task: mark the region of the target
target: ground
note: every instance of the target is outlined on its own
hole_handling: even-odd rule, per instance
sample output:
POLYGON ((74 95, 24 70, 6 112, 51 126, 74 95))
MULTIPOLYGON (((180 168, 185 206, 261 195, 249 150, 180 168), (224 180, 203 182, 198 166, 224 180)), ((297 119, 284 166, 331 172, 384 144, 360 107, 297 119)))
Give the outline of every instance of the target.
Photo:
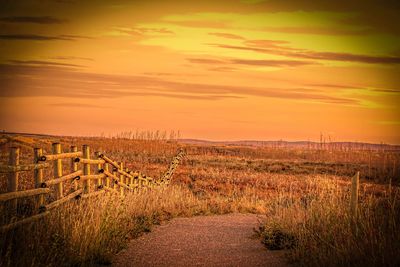
POLYGON ((270 251, 265 248, 255 236, 254 228, 258 227, 265 217, 259 215, 249 214, 228 214, 217 216, 202 216, 187 218, 176 218, 167 223, 157 227, 150 233, 144 235, 137 239, 131 241, 126 249, 120 252, 114 259, 113 266, 232 266, 268 266, 275 267, 288 266, 283 256, 284 251, 270 251))

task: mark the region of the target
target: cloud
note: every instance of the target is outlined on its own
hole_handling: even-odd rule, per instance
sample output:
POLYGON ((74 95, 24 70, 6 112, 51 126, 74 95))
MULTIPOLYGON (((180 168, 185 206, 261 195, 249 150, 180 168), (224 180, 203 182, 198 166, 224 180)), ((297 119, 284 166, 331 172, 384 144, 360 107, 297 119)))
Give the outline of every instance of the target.
POLYGON ((259 12, 264 11, 273 13, 280 12, 305 12, 309 13, 314 12, 320 12, 343 13, 352 14, 352 16, 348 16, 337 21, 343 25, 358 26, 369 28, 373 32, 381 34, 384 33, 388 33, 398 35, 400 34, 400 25, 398 22, 398 15, 400 11, 400 1, 386 1, 383 3, 379 1, 371 0, 365 0, 361 2, 356 0, 342 1, 341 2, 326 0, 315 1, 303 0, 289 0, 285 1, 277 0, 270 0, 253 5, 259 12))
POLYGON ((53 96, 59 97, 100 99, 105 98, 117 98, 131 96, 155 96, 190 99, 219 100, 223 99, 242 98, 249 96, 254 96, 295 100, 314 101, 322 103, 348 104, 357 105, 358 101, 350 98, 326 95, 316 89, 302 88, 278 88, 208 84, 203 84, 166 80, 158 77, 89 73, 66 67, 17 64, 1 64, 0 69, 0 82, 3 86, 0 92, 0 97, 53 96))
POLYGON ((182 21, 170 21, 166 20, 166 22, 177 25, 186 27, 199 28, 207 28, 222 29, 229 28, 229 23, 226 21, 206 21, 198 20, 188 21, 190 20, 182 21))
POLYGON ((236 71, 237 69, 238 68, 226 67, 211 67, 213 68, 208 68, 209 71, 213 71, 226 72, 236 71))
POLYGON ((250 65, 255 66, 259 66, 280 67, 295 67, 309 65, 313 65, 317 64, 316 62, 308 61, 288 60, 253 60, 237 59, 236 59, 229 61, 233 64, 250 65))
POLYGON ((221 33, 215 32, 217 33, 209 33, 209 35, 211 35, 224 38, 231 39, 244 40, 245 38, 241 36, 233 34, 227 33, 221 33))
POLYGON ((305 84, 305 86, 319 87, 326 88, 326 87, 330 88, 347 89, 360 89, 360 87, 356 86, 348 85, 332 84, 321 84, 315 83, 317 84, 305 84))
POLYGON ((90 39, 91 37, 75 35, 67 35, 49 36, 45 35, 29 34, 1 34, 0 37, 1 40, 24 40, 45 41, 52 41, 56 40, 71 41, 75 41, 76 39, 80 39, 84 38, 86 39, 90 39))
POLYGON ((94 61, 94 59, 92 58, 83 57, 67 56, 55 56, 53 57, 47 57, 48 59, 63 60, 81 60, 90 61, 94 61))
POLYGON ((59 36, 62 38, 78 39, 94 39, 93 37, 80 35, 79 35, 64 34, 59 36))
POLYGON ((336 61, 351 62, 365 63, 372 64, 400 64, 400 56, 374 56, 358 54, 346 53, 324 52, 318 52, 310 50, 299 49, 283 46, 276 43, 270 43, 269 45, 270 40, 266 40, 268 41, 262 45, 259 44, 254 46, 237 46, 221 44, 208 44, 216 47, 229 49, 244 50, 256 52, 283 56, 295 58, 336 61))
POLYGON ((139 37, 158 35, 171 35, 175 34, 174 32, 166 28, 160 28, 140 27, 113 27, 113 32, 111 32, 111 35, 128 36, 141 36, 139 37))
POLYGON ((371 33, 371 29, 356 29, 358 30, 350 29, 344 29, 329 27, 265 27, 261 30, 268 32, 288 33, 295 34, 302 34, 325 35, 352 35, 350 36, 359 35, 366 35, 371 33))
POLYGON ((222 60, 218 59, 196 58, 188 58, 187 60, 192 63, 202 64, 217 65, 215 64, 222 65, 243 65, 256 66, 279 67, 296 67, 308 65, 315 65, 318 63, 311 61, 288 60, 260 60, 238 59, 230 59, 222 60))
POLYGON ((228 62, 223 60, 215 59, 199 58, 187 58, 188 61, 192 63, 201 64, 227 64, 228 62))
POLYGON ((13 23, 26 23, 45 24, 60 24, 68 22, 68 20, 62 19, 57 18, 49 16, 9 16, 7 17, 2 17, 0 18, 0 22, 13 23))
POLYGON ((72 108, 70 107, 79 108, 99 108, 103 109, 106 108, 110 108, 110 107, 99 105, 84 103, 85 104, 71 102, 67 102, 65 103, 55 103, 47 104, 48 106, 59 107, 72 108))
POLYGON ((33 60, 9 60, 7 61, 13 64, 32 65, 42 66, 41 65, 47 66, 51 66, 76 67, 83 67, 82 65, 72 64, 63 63, 47 61, 33 60))

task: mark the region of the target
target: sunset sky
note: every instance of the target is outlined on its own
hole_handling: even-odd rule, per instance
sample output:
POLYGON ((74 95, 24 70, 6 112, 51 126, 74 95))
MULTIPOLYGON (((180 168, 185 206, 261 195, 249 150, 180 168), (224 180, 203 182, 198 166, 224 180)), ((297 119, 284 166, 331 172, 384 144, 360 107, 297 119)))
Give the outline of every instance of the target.
POLYGON ((335 141, 358 141, 400 144, 400 5, 398 1, 277 1, 273 0, 179 1, 91 1, 55 0, 20 1, 2 0, 0 11, 0 130, 68 135, 98 135, 133 130, 180 130, 182 137, 215 140, 318 140, 321 133, 335 141))

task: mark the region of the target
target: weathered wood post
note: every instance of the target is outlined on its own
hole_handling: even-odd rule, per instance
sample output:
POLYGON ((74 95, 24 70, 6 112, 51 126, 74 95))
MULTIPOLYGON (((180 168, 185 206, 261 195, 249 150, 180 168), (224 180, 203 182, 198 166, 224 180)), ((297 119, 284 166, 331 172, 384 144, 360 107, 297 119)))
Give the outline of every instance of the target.
MULTIPOLYGON (((43 183, 43 169, 41 168, 34 170, 35 188, 41 188, 41 184, 43 183)), ((37 164, 43 154, 43 152, 42 148, 34 148, 34 164, 37 164)), ((42 207, 40 206, 44 205, 44 196, 45 195, 41 194, 37 197, 37 208, 42 207)))
MULTIPOLYGON (((103 169, 102 168, 102 164, 100 163, 98 163, 97 166, 97 174, 100 174, 99 170, 103 169)), ((97 186, 99 187, 103 184, 102 179, 103 178, 98 178, 97 182, 97 186)), ((96 159, 98 160, 102 159, 100 157, 101 153, 99 152, 95 152, 96 159)))
MULTIPOLYGON (((110 188, 110 178, 107 176, 106 175, 105 181, 105 185, 110 188)), ((106 162, 104 165, 104 170, 107 172, 109 172, 109 164, 106 162)))
MULTIPOLYGON (((117 184, 119 182, 113 179, 113 189, 117 189, 117 184)), ((112 171, 113 176, 117 177, 117 173, 116 168, 113 168, 113 173, 112 171)))
MULTIPOLYGON (((119 164, 118 164, 121 170, 123 171, 124 169, 124 164, 123 162, 119 162, 119 164)), ((124 196, 124 188, 125 187, 121 186, 120 187, 121 196, 124 196)), ((124 183, 124 176, 121 172, 120 177, 120 182, 123 183, 124 183)))
POLYGON ((127 172, 132 175, 131 176, 129 179, 129 184, 133 186, 134 181, 134 177, 131 171, 127 168, 126 171, 127 172))
POLYGON ((350 211, 351 219, 353 224, 355 223, 358 215, 358 203, 359 183, 359 172, 360 174, 359 170, 352 178, 351 193, 350 207, 350 211))
MULTIPOLYGON (((88 145, 83 145, 83 158, 86 159, 90 159, 90 149, 88 145)), ((86 179, 84 183, 84 193, 90 193, 91 190, 90 185, 90 179, 86 179)), ((84 170, 84 176, 89 175, 90 175, 90 165, 89 163, 85 163, 83 164, 84 170)))
MULTIPOLYGON (((75 158, 71 158, 71 172, 76 172, 78 169, 78 162, 75 161, 75 158)), ((74 179, 74 188, 76 191, 79 187, 79 182, 74 179)), ((77 152, 78 150, 76 146, 71 146, 70 149, 71 152, 77 152)))
POLYGON ((145 179, 141 181, 143 182, 142 183, 141 187, 142 187, 144 192, 148 191, 147 190, 147 182, 146 175, 142 174, 141 175, 142 179, 145 179))
MULTIPOLYGON (((19 175, 18 171, 14 171, 9 173, 8 178, 8 192, 16 192, 18 189, 18 181, 19 175)), ((20 148, 18 147, 11 147, 10 153, 9 156, 9 165, 12 166, 17 166, 19 165, 20 153, 20 148)), ((14 200, 10 200, 10 206, 11 214, 16 214, 17 210, 17 199, 12 199, 14 200)))
MULTIPOLYGON (((57 178, 61 177, 62 175, 62 160, 60 159, 56 159, 53 164, 54 168, 54 177, 57 178)), ((61 144, 59 143, 53 143, 52 146, 52 150, 53 154, 60 154, 61 152, 61 144)), ((57 186, 57 199, 61 199, 63 196, 63 184, 61 181, 57 186)))
POLYGON ((139 186, 139 182, 138 178, 139 178, 138 174, 139 176, 138 172, 135 172, 134 175, 134 182, 133 180, 134 188, 134 193, 137 193, 139 189, 138 190, 139 186))

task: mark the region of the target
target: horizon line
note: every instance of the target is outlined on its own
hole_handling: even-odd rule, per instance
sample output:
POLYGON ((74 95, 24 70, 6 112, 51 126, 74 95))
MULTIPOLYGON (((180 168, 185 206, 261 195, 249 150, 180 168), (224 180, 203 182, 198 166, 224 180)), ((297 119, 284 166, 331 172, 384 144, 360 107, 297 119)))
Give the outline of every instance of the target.
MULTIPOLYGON (((175 140, 182 141, 188 141, 192 140, 193 141, 215 143, 230 143, 253 142, 275 142, 298 143, 329 144, 340 143, 342 144, 347 143, 358 144, 375 145, 398 146, 400 146, 400 144, 382 142, 378 143, 363 141, 330 141, 326 142, 315 141, 300 139, 295 141, 291 141, 283 139, 274 140, 272 139, 268 140, 248 139, 225 140, 221 140, 197 138, 179 138, 175 140)), ((77 137, 100 138, 112 138, 116 136, 113 136, 110 137, 97 135, 62 135, 58 134, 38 133, 16 132, 2 130, 0 134, 6 134, 33 135, 55 137, 77 137)))

